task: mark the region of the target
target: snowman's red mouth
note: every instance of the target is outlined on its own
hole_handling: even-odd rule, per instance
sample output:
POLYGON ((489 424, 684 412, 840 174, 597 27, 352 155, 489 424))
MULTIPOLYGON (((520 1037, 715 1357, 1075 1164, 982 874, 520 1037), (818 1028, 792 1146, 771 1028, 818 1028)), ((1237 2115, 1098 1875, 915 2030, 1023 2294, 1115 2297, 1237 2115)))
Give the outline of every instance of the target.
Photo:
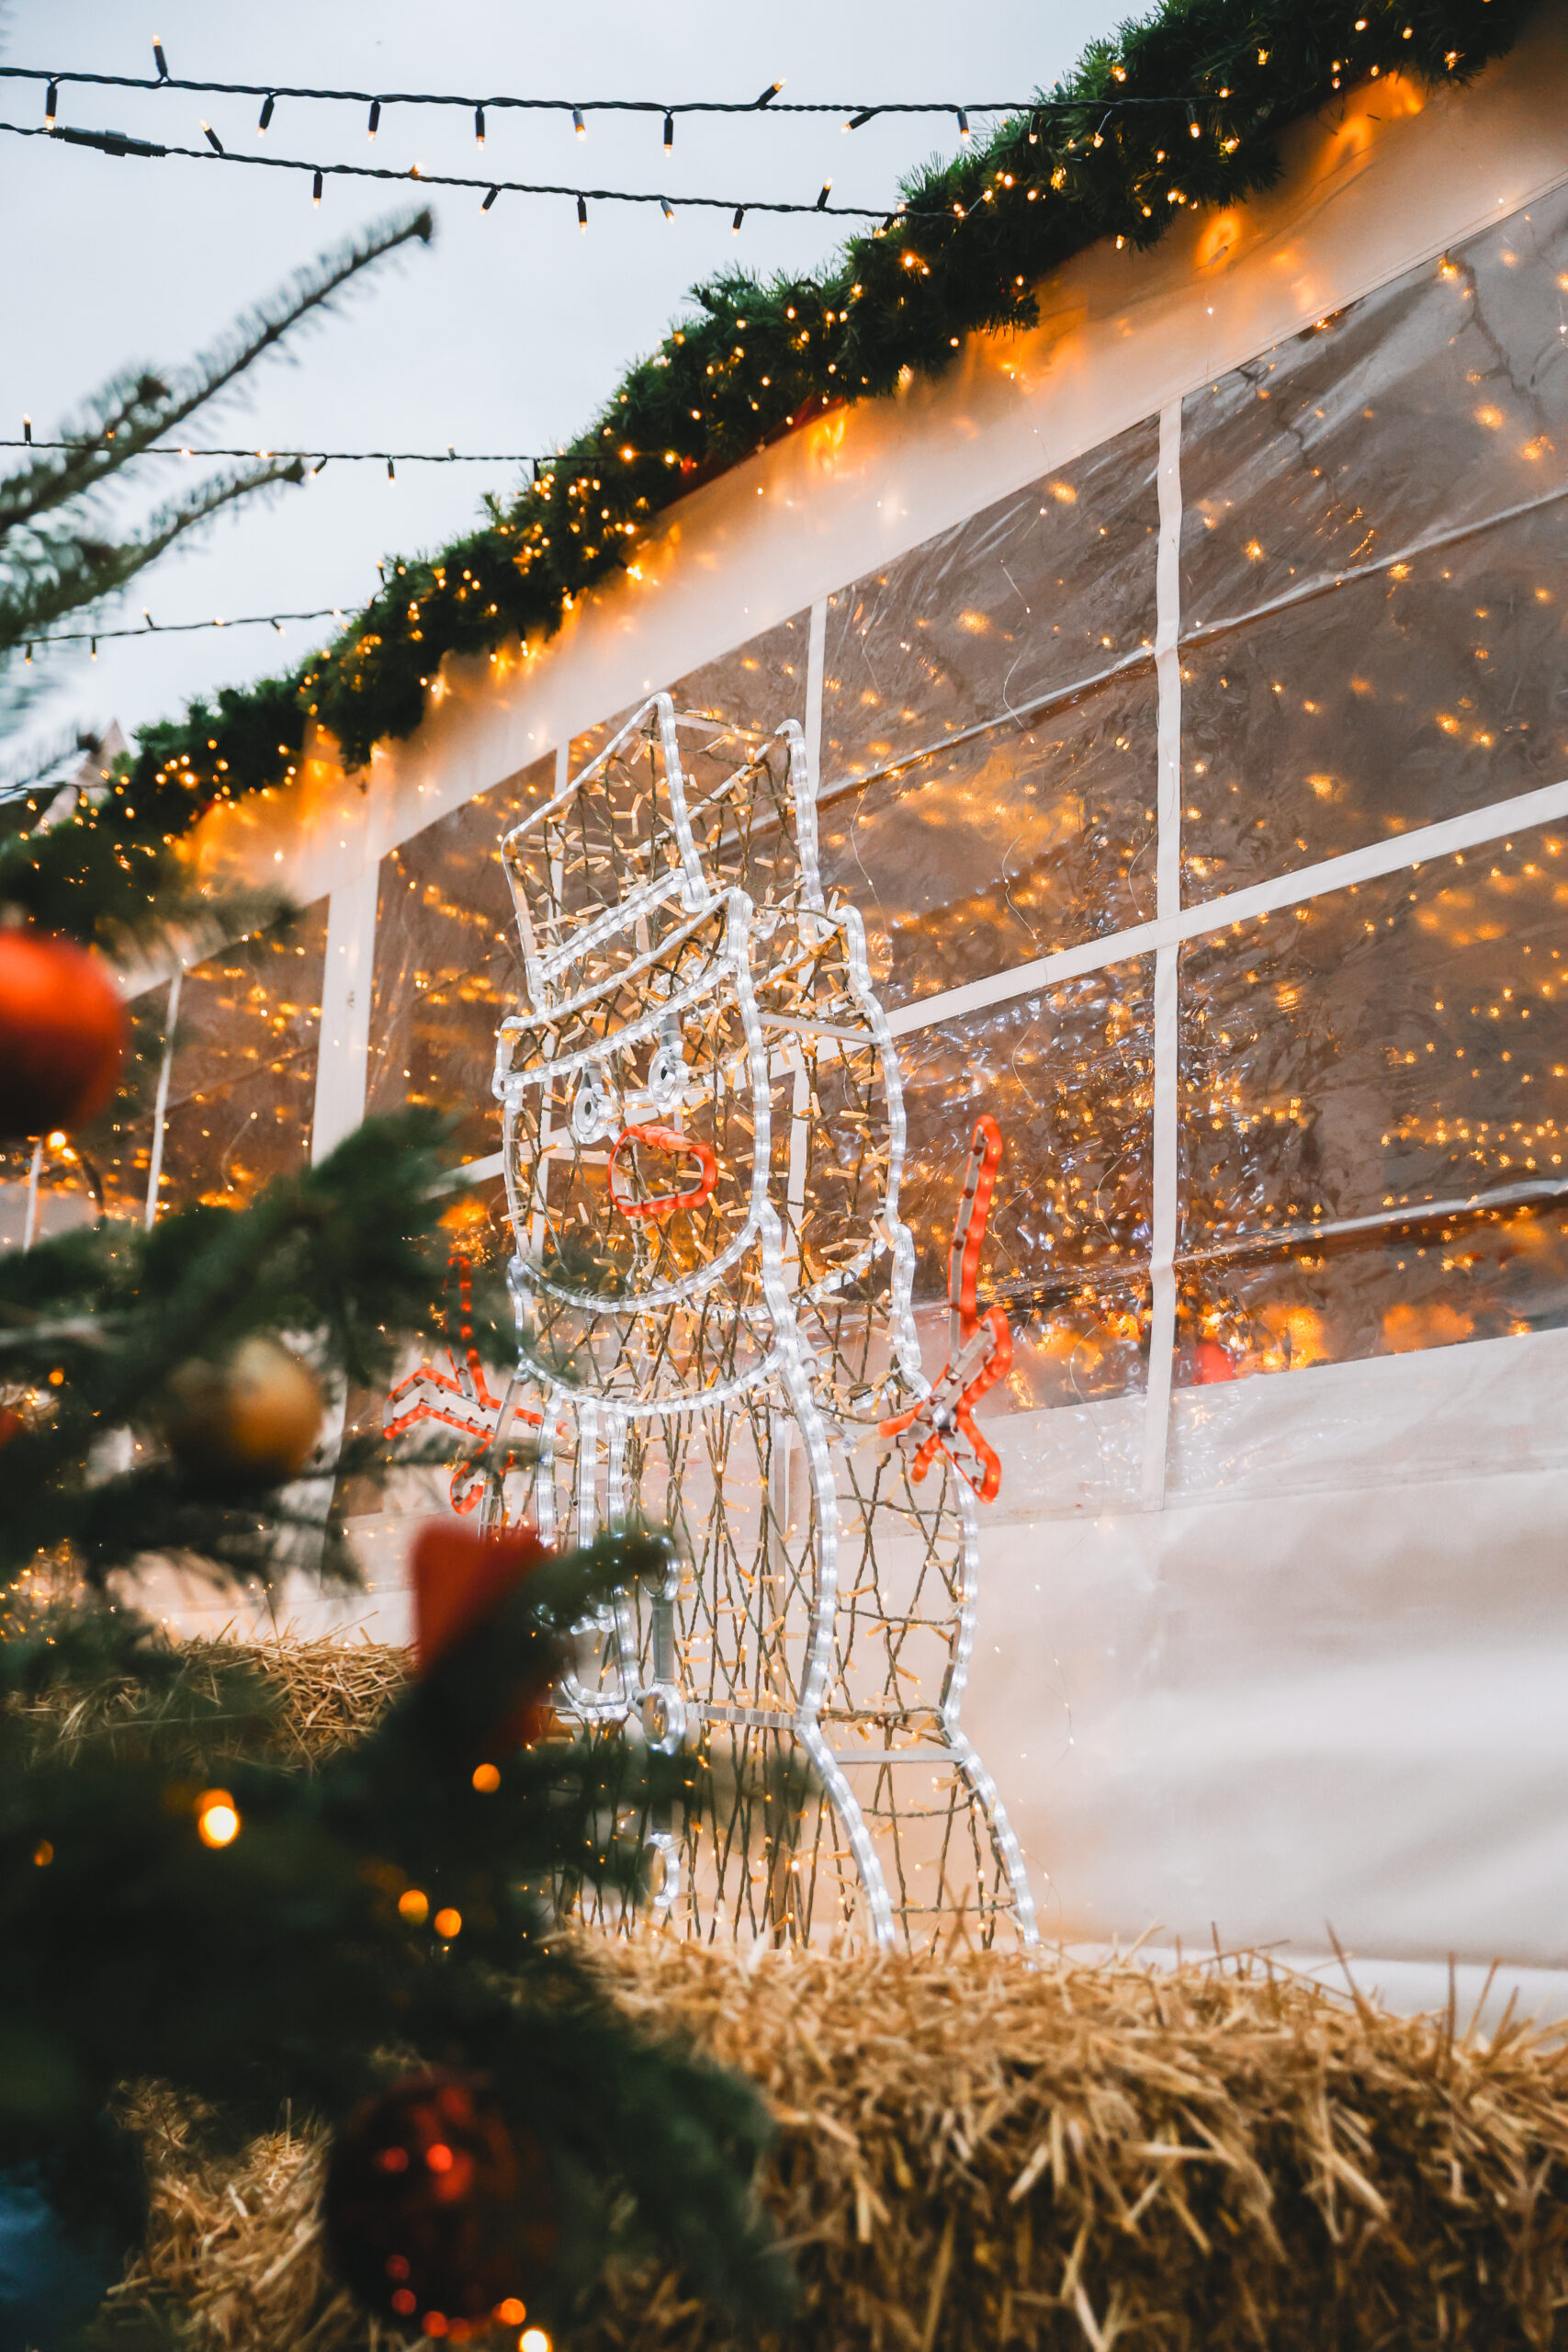
POLYGON ((612 1148, 607 1173, 610 1195, 615 1207, 629 1220, 663 1218, 678 1210, 697 1207, 710 1196, 716 1183, 717 1167, 716 1156, 709 1145, 664 1125, 633 1124, 625 1128, 612 1148), (616 1161, 624 1148, 639 1143, 649 1149, 696 1160, 698 1170, 697 1182, 686 1189, 635 1200, 616 1189, 616 1161))

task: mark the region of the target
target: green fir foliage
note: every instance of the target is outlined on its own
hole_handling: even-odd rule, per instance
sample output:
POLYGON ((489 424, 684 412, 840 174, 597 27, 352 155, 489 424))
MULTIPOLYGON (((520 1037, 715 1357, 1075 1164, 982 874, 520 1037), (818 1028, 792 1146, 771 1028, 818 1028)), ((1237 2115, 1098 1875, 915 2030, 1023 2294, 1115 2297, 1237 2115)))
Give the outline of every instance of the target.
POLYGON ((220 1574, 274 1581, 302 1554, 318 1573, 353 1582, 340 1531, 327 1511, 265 1487, 212 1492, 196 1470, 183 1475, 160 1442, 169 1382, 195 1355, 219 1362, 252 1334, 282 1332, 310 1359, 323 1384, 386 1381, 400 1336, 427 1326, 440 1251, 427 1247, 442 1201, 434 1189, 442 1125, 434 1113, 415 1111, 360 1127, 318 1167, 272 1185, 244 1212, 198 1205, 160 1218, 151 1230, 111 1217, 0 1258, 0 1390, 38 1399, 0 1445, 0 1580, 18 1576, 37 1555, 69 1546, 73 1567, 94 1587, 151 1552, 184 1555, 220 1574))
MULTIPOLYGON (((0 2343, 63 2342, 60 2245, 106 2283, 145 2219, 118 2107, 137 2084, 163 2083, 219 2153, 288 2111, 341 2125, 360 2099, 394 2077, 436 2066, 485 2075, 515 2142, 538 2147, 554 2253, 529 2311, 566 2326, 616 2255, 680 2260, 696 2290, 754 2323, 785 2314, 788 2273, 751 2196, 767 2118, 748 2086, 630 2028, 559 1927, 582 1900, 615 1914, 641 1899, 647 1826, 689 1801, 709 1764, 623 1739, 518 1738, 570 1660, 572 1629, 643 1577, 666 1584, 674 1566, 663 1540, 636 1531, 557 1555, 513 1531, 518 1581, 411 1684, 372 1731, 315 1768, 283 1748, 276 1696, 220 1643, 181 1652, 136 1611, 139 1579, 151 1561, 193 1569, 220 1589, 276 1589, 292 1568, 324 1585, 358 1582, 333 1495, 386 1452, 379 1436, 336 1446, 328 1411, 351 1384, 383 1390, 410 1336, 445 1334, 444 1122, 419 1109, 361 1127, 317 1167, 272 1184, 244 1211, 200 1204, 142 1226, 114 1216, 0 1257, 0 2343), (269 1361, 293 1396, 291 1434, 253 1446, 222 1406, 237 1353, 269 1361), (202 1833, 216 1791, 232 1837, 202 1833)), ((0 720, 27 699, 12 656, 39 625, 114 592, 175 537, 278 478, 268 469, 219 484, 122 540, 96 532, 91 509, 122 469, 381 255, 431 230, 422 214, 329 261, 179 389, 144 374, 110 389, 73 446, 0 485, 0 720)), ((214 914, 178 844, 233 760, 252 774, 299 752, 305 717, 286 681, 192 713, 201 771, 144 794, 122 771, 57 815, 24 783, 0 808, 0 915, 113 946, 141 938, 167 955, 169 923, 214 914)))
MULTIPOLYGON (((145 369, 122 374, 88 403, 84 421, 65 433, 63 450, 41 450, 0 484, 0 728, 15 723, 32 699, 37 673, 26 661, 28 647, 66 616, 90 611, 122 590, 169 548, 227 511, 303 479, 299 462, 266 462, 206 479, 189 496, 165 503, 135 531, 116 528, 114 494, 141 478, 131 470, 152 444, 223 400, 248 370, 303 328, 320 322, 365 273, 434 231, 426 210, 378 227, 299 276, 285 293, 240 321, 224 345, 170 380, 145 369)), ((212 795, 154 807, 129 794, 123 769, 103 799, 85 796, 63 823, 53 820, 53 794, 22 780, 0 787, 0 908, 44 927, 119 952, 166 927, 213 914, 184 873, 174 847, 212 795)), ((279 682, 219 699, 223 720, 252 774, 299 751, 304 727, 294 684, 279 682)), ((186 721, 205 738, 218 721, 197 705, 186 721)))

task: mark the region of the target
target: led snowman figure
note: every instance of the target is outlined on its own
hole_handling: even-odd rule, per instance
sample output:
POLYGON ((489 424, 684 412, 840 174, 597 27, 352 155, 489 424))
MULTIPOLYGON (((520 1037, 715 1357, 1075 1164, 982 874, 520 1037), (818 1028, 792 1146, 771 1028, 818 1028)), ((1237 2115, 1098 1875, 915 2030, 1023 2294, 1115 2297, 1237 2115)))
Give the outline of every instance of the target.
POLYGON ((529 1009, 502 1022, 497 1056, 518 1340, 517 1371, 498 1400, 473 1356, 448 1376, 423 1367, 388 1400, 389 1430, 430 1413, 488 1443, 482 1465, 459 1470, 454 1501, 480 1504, 486 1522, 531 1515, 547 1541, 638 1517, 672 1528, 685 1566, 662 1595, 627 1599, 589 1628, 558 1703, 590 1725, 718 1759, 713 1804, 650 1831, 658 1908, 701 1934, 931 1939, 965 1916, 979 1939, 1038 1939, 1026 1870, 993 1782, 960 1724, 977 1590, 976 1505, 1000 1474, 968 1410, 1009 1359, 1006 1317, 976 1313, 975 1275, 1001 1138, 981 1120, 953 1247, 949 1367, 934 1385, 923 1374, 911 1303, 914 1244, 897 1212, 906 1127, 896 1047, 871 981, 859 914, 823 897, 804 739, 795 721, 762 739, 682 713, 660 694, 502 844, 522 943, 529 1009), (800 1757, 813 1770, 812 1796, 799 1796, 800 1757))

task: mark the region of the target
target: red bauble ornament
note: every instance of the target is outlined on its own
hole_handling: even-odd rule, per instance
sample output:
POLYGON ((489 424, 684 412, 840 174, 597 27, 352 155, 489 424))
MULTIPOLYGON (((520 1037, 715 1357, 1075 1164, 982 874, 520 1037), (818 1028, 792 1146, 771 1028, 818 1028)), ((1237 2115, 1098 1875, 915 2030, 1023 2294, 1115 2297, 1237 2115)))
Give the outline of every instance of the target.
MULTIPOLYGON (((530 1527, 487 1532, 443 1520, 428 1522, 416 1539, 411 1557, 416 1665, 423 1673, 456 1642, 477 1628, 508 1592, 548 1556, 547 1549, 530 1527)), ((543 1690, 526 1692, 522 1706, 501 1725, 475 1728, 497 1747, 517 1747, 541 1737, 549 1717, 543 1690)))
POLYGON ((10 1140, 78 1129, 97 1114, 112 1096, 128 1050, 129 1031, 121 1002, 103 959, 65 939, 25 928, 0 928, 0 1138, 10 1140))
POLYGON ((359 2108, 335 2137, 321 2206, 327 2242, 336 2268, 367 2306, 410 2329, 462 2342, 495 2324, 520 2325, 549 2270, 559 2235, 553 2190, 545 2152, 531 2133, 509 2126, 486 2076, 435 2071, 405 2077, 359 2108))

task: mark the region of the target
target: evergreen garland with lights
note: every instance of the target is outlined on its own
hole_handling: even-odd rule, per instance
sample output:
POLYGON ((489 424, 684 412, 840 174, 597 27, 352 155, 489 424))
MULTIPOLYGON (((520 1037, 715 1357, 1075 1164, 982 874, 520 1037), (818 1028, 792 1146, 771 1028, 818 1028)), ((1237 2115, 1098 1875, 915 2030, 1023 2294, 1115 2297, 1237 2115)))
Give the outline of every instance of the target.
POLYGON ((1089 49, 1076 71, 1047 92, 1053 110, 1010 119, 987 142, 904 183, 910 220, 896 213, 822 273, 761 281, 733 269, 694 289, 698 311, 628 373, 591 428, 515 500, 489 500, 487 524, 434 557, 388 561, 381 593, 342 637, 291 674, 192 705, 184 720, 149 728, 109 821, 118 834, 158 838, 185 831, 214 802, 287 784, 298 771, 312 721, 325 730, 350 771, 365 765, 377 741, 411 735, 446 656, 481 656, 518 639, 537 648, 585 591, 625 570, 660 514, 692 488, 827 408, 892 392, 904 371, 940 376, 967 334, 1032 326, 1040 278, 1097 240, 1148 248, 1182 207, 1234 204, 1277 177, 1279 135, 1291 122, 1393 71, 1434 87, 1464 82, 1514 45, 1535 3, 1531 0, 1168 0, 1155 17, 1089 49))

